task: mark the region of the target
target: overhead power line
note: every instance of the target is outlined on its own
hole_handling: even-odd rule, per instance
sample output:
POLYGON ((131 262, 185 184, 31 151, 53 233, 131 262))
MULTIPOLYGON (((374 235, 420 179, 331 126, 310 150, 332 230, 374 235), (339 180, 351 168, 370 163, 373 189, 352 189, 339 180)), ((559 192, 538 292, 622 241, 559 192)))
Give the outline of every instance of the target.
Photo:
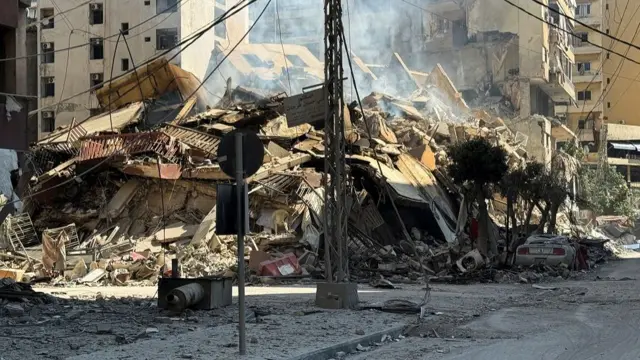
MULTIPOLYGON (((12 61, 45 55, 45 54, 62 52, 89 46, 91 42, 80 44, 65 48, 55 49, 53 51, 44 53, 45 52, 40 52, 32 54, 16 57, 8 58, 4 58, 0 59, 0 62, 12 61)), ((180 6, 190 0, 183 0, 173 5, 168 8, 163 12, 157 14, 147 19, 142 22, 135 25, 129 29, 129 31, 133 30, 162 15, 168 15, 167 17, 171 16, 172 12, 166 12, 169 10, 180 6)), ((115 38, 121 35, 119 32, 118 33, 110 35, 101 39, 105 40, 115 38)), ((53 16, 58 16, 63 14, 72 10, 71 9, 53 16)), ((73 9, 81 7, 79 6, 73 9)), ((89 3, 88 1, 85 5, 89 3)))
MULTIPOLYGON (((543 6, 556 13, 570 20, 574 21, 582 26, 587 28, 593 31, 609 38, 613 40, 634 48, 640 50, 640 47, 630 42, 618 38, 591 26, 557 10, 554 8, 538 0, 530 0, 543 6)), ((511 1, 505 0, 506 1, 510 3, 511 1)), ((626 0, 629 1, 634 1, 632 0, 626 0)))
POLYGON ((588 40, 584 40, 581 36, 548 21, 532 13, 518 5, 509 0, 503 0, 507 3, 532 17, 537 19, 563 32, 567 33, 572 36, 578 38, 587 43, 593 46, 610 52, 630 61, 636 64, 640 65, 639 61, 632 59, 620 53, 606 48, 601 45, 596 44, 588 40))
MULTIPOLYGON (((79 8, 86 5, 90 4, 93 0, 89 0, 74 7, 64 11, 60 12, 49 17, 43 19, 39 19, 28 25, 35 25, 43 23, 48 22, 58 16, 60 16, 70 12, 79 8)), ((39 3, 38 6, 40 6, 39 3)))
MULTIPOLYGON (((114 157, 120 154, 118 151, 113 153, 95 165, 83 172, 58 184, 52 186, 34 193, 29 194, 20 199, 14 200, 6 203, 5 205, 16 203, 39 195, 54 189, 58 188, 86 175, 98 168, 114 157)), ((237 48, 251 31, 262 16, 271 2, 273 0, 270 0, 265 7, 245 34, 232 49, 210 73, 205 80, 212 76, 215 72, 235 49, 237 48)), ((237 10, 233 11, 235 9, 246 0, 241 0, 240 2, 230 9, 218 19, 225 19, 244 9, 253 3, 254 3, 258 0, 249 0, 249 2, 237 10)), ((191 96, 186 97, 182 102, 183 106, 188 99, 196 93, 204 83, 204 80, 191 96)), ((175 56, 194 43, 199 38, 194 38, 188 46, 180 50, 175 56)), ((211 26, 201 33, 200 36, 210 30, 214 26, 211 26)), ((109 112, 112 113, 114 110, 110 108, 109 112)), ((162 122, 168 117, 166 115, 162 122)))
MULTIPOLYGON (((205 33, 225 20, 241 11, 251 4, 255 3, 258 0, 242 0, 228 10, 225 14, 204 26, 199 30, 194 33, 189 35, 179 43, 159 54, 151 57, 142 63, 141 63, 139 67, 146 65, 158 59, 163 57, 184 44, 190 42, 186 47, 182 49, 179 53, 188 47, 205 33), (239 5, 247 1, 247 3, 238 9, 239 5)), ((119 75, 106 80, 101 83, 76 94, 70 96, 62 100, 55 104, 38 108, 29 112, 29 116, 35 114, 40 110, 44 110, 77 97, 81 95, 89 93, 100 88, 104 85, 108 83, 124 77, 133 72, 133 70, 131 69, 119 75)), ((151 76, 149 73, 141 80, 143 80, 151 76)), ((115 100, 122 98, 126 93, 121 95, 115 100)), ((176 53, 171 59, 175 58, 177 55, 176 53)))
MULTIPOLYGON (((601 89, 601 94, 593 108, 589 112, 585 118, 585 123, 589 118, 589 117, 598 105, 599 101, 604 98, 606 89, 601 89)), ((628 1, 624 9, 619 23, 614 36, 618 37, 617 36, 621 28, 621 26, 629 4, 628 1)), ((601 55, 601 63, 599 67, 598 71, 603 71, 605 64, 608 60, 607 58, 602 59, 601 55)), ((579 139, 584 129, 584 128, 580 129, 580 124, 579 122, 576 125, 578 130, 577 135, 579 139)), ((614 80, 611 86, 615 83, 619 74, 617 67, 613 74, 614 80)), ((590 82, 585 89, 585 91, 588 90, 594 81, 597 75, 597 72, 593 77, 590 82)), ((580 113, 584 113, 587 101, 585 96, 580 113)), ((603 15, 603 19, 605 15, 608 21, 610 17, 608 16, 609 10, 607 9, 603 15)), ((609 50, 613 48, 615 42, 612 40, 609 45, 609 50)), ((622 30, 623 34, 631 21, 630 20, 627 24, 622 30)), ((614 9, 614 19, 615 17, 615 13, 617 10, 617 3, 614 9)), ((638 9, 632 14, 631 18, 632 20, 638 9)))
MULTIPOLYGON (((619 78, 620 77, 615 75, 617 72, 618 76, 622 70, 624 66, 625 59, 621 59, 621 60, 614 72, 614 78, 612 82, 605 91, 603 90, 598 100, 594 105, 585 118, 587 121, 591 115, 598 106, 602 105, 604 101, 619 78)), ((629 21, 622 31, 623 33, 634 18, 640 7, 638 7, 632 15, 629 21)), ((636 28, 633 36, 631 41, 634 41, 638 35, 640 31, 640 23, 636 28)), ((626 55, 630 52, 631 47, 627 47, 625 54, 626 55)), ((624 18, 624 11, 621 20, 621 25, 624 18)), ((613 46, 613 40, 610 45, 611 49, 613 46)), ((630 85, 633 83, 631 81, 630 85)))
MULTIPOLYGON (((421 7, 418 5, 411 2, 407 0, 399 0, 425 12, 448 21, 453 21, 452 19, 448 18, 437 13, 433 12, 421 7)), ((598 74, 609 75, 638 82, 640 82, 637 78, 627 77, 620 75, 609 73, 603 72, 600 67, 599 70, 595 72, 593 81, 598 74)), ((536 54, 545 55, 541 52, 527 47, 526 46, 518 45, 519 48, 523 49, 536 54)), ((469 27, 469 29, 480 31, 477 28, 469 27)), ((610 49, 605 49, 608 50, 610 49)))

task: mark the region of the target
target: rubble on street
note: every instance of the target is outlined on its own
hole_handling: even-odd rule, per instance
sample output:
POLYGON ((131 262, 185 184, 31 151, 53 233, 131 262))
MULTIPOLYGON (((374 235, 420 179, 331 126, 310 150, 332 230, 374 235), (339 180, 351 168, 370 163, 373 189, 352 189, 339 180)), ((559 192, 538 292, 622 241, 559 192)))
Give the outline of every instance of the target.
MULTIPOLYGON (((58 286, 150 285, 171 272, 171 259, 179 259, 181 277, 221 276, 234 278, 237 259, 235 237, 216 235, 216 185, 233 182, 220 168, 216 153, 222 136, 235 129, 253 130, 264 143, 265 153, 261 169, 248 179, 251 234, 247 236, 245 252, 252 284, 324 278, 322 238, 324 132, 322 123, 289 125, 284 109, 285 94, 268 94, 244 87, 230 88, 216 107, 206 103, 200 89, 184 106, 171 106, 198 86, 176 66, 160 60, 146 66, 173 70, 153 79, 161 93, 153 86, 143 86, 112 104, 111 95, 136 84, 136 73, 100 89, 96 94, 103 107, 114 110, 58 129, 32 147, 29 159, 32 172, 22 210, 7 216, 2 226, 1 276, 17 282, 44 282, 58 286)), ((574 264, 558 269, 518 269, 474 252, 462 193, 446 172, 447 146, 481 136, 503 146, 509 153, 509 166, 516 169, 530 160, 520 134, 512 132, 504 123, 517 120, 500 118, 494 110, 469 108, 440 66, 436 66, 423 85, 405 99, 374 92, 362 99, 362 110, 356 101, 348 105, 346 126, 347 162, 355 190, 347 195, 350 210, 348 225, 351 279, 385 288, 398 283, 472 280, 530 282, 541 280, 536 274, 543 273, 567 278, 572 270, 589 269, 606 257, 605 241, 583 241, 590 255, 580 267, 574 264)), ((569 234, 582 233, 575 241, 585 240, 591 228, 572 224, 562 212, 559 226, 569 234)), ((490 207, 496 236, 504 237, 498 203, 490 207)))

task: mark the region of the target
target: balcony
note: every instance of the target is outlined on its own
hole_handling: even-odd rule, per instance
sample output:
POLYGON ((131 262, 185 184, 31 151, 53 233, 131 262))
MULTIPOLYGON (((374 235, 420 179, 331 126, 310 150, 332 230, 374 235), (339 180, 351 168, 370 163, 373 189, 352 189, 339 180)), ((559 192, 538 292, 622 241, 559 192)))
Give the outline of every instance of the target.
POLYGON ((568 106, 568 113, 587 113, 591 112, 595 115, 596 119, 598 114, 603 112, 603 103, 601 100, 598 104, 598 99, 600 98, 600 94, 595 92, 592 96, 592 100, 587 101, 581 100, 576 100, 578 106, 568 106))
POLYGON ((598 16, 594 14, 590 14, 586 15, 576 15, 576 20, 591 26, 598 26, 602 24, 602 20, 601 16, 598 16))
POLYGON ((575 55, 590 54, 597 54, 601 53, 602 49, 598 47, 592 45, 588 43, 583 43, 583 45, 579 46, 574 46, 573 50, 575 55))
POLYGON ((549 77, 549 82, 541 84, 540 87, 553 101, 558 103, 575 101, 576 96, 575 88, 569 77, 564 74, 565 73, 561 72, 550 72, 549 77))
POLYGON ((579 83, 602 82, 602 78, 601 73, 598 73, 590 71, 584 71, 580 72, 576 71, 573 71, 573 83, 579 83))

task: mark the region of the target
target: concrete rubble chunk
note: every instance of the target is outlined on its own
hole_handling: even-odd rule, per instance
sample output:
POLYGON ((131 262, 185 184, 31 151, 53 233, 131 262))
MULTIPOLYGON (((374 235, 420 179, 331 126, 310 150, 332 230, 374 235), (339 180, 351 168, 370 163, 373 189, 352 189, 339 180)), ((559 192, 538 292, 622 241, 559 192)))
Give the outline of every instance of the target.
POLYGON ((106 207, 104 211, 101 215, 101 218, 107 218, 112 219, 116 218, 123 212, 125 208, 128 204, 133 198, 141 184, 139 180, 135 179, 131 179, 122 186, 109 202, 106 207))
POLYGON ((189 239, 193 237, 196 233, 199 227, 198 225, 188 225, 179 221, 178 223, 174 223, 162 228, 155 233, 155 240, 161 243, 165 244, 174 242, 183 239, 189 239))
POLYGON ((93 283, 97 282, 103 278, 107 275, 107 271, 103 269, 99 268, 91 271, 86 275, 77 281, 80 283, 93 283))

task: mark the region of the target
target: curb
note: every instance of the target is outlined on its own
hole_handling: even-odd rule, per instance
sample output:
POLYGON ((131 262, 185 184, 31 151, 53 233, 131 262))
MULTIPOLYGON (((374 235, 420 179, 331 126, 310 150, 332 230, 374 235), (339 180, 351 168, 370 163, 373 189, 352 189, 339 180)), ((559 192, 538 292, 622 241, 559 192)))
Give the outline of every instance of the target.
POLYGON ((355 351, 358 344, 365 346, 367 346, 375 342, 379 342, 385 334, 394 338, 402 334, 407 327, 407 325, 400 325, 381 331, 359 337, 340 343, 323 348, 315 350, 305 354, 296 356, 287 360, 327 360, 333 358, 337 352, 344 352, 348 354, 355 351))

